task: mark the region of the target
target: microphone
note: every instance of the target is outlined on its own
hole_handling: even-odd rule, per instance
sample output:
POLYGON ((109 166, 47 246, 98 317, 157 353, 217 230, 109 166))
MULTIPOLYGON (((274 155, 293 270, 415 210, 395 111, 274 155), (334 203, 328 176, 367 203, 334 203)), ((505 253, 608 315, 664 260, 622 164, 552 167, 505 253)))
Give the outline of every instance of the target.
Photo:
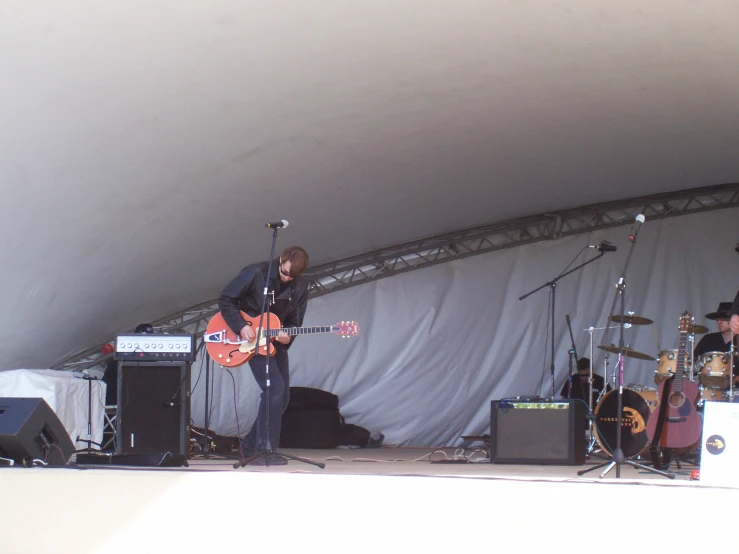
POLYGON ((739 244, 738 242, 735 248, 735 252, 739 253, 739 244))
POLYGON ((631 242, 635 242, 639 230, 641 225, 645 222, 645 216, 642 214, 638 214, 635 219, 635 223, 632 227, 631 232, 628 238, 631 242))
POLYGON ((284 228, 288 227, 289 223, 287 220, 282 220, 278 222, 272 222, 264 224, 266 228, 277 229, 284 228))
POLYGON ((596 249, 600 252, 613 252, 617 251, 617 247, 612 244, 608 241, 602 241, 597 245, 589 245, 588 248, 592 248, 596 249))

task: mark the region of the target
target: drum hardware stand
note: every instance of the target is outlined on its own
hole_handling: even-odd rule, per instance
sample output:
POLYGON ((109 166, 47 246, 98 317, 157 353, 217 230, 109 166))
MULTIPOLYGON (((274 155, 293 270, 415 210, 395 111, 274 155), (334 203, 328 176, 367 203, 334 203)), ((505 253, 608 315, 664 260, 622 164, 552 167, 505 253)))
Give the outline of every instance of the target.
MULTIPOLYGON (((573 380, 576 375, 582 389, 582 382, 580 378, 579 368, 577 366, 578 357, 574 337, 571 326, 570 318, 568 313, 566 319, 571 341, 572 348, 568 351, 569 355, 568 357, 570 373, 568 380, 568 385, 567 398, 571 400, 572 394, 573 380), (573 359, 574 361, 574 372, 573 374, 573 359)), ((592 347, 592 340, 591 343, 591 356, 589 364, 589 375, 587 393, 586 391, 588 411, 587 415, 588 423, 588 445, 585 453, 587 458, 591 455, 594 443, 593 428, 592 398, 593 394, 592 347)))
MULTIPOLYGON (((555 340, 555 309, 556 283, 564 277, 603 257, 607 251, 616 250, 610 245, 611 250, 607 249, 603 249, 599 246, 599 255, 567 271, 563 272, 553 280, 549 281, 520 297, 519 300, 523 300, 538 291, 546 287, 550 287, 551 307, 551 341, 550 368, 551 378, 550 391, 551 395, 549 400, 554 400, 555 396, 555 385, 554 352, 555 348, 554 344, 555 340)), ((576 259, 582 251, 577 254, 576 259)), ((571 262, 567 267, 573 263, 571 262)))
MULTIPOLYGON (((617 364, 618 378, 616 441, 616 448, 608 461, 577 472, 579 476, 605 466, 605 470, 599 476, 603 478, 615 465, 616 469, 616 477, 620 479, 620 471, 621 465, 625 464, 673 479, 676 475, 645 466, 625 457, 622 448, 623 397, 623 373, 624 351, 625 344, 624 339, 624 327, 625 323, 624 312, 624 301, 626 284, 625 276, 628 269, 635 245, 640 224, 646 219, 641 213, 635 218, 638 223, 633 234, 628 237, 631 243, 625 265, 616 285, 617 291, 612 303, 611 312, 612 316, 616 302, 620 297, 619 356, 617 364)), ((611 323, 609 323, 604 334, 606 336, 611 323)))
POLYGON ((728 400, 731 404, 734 399, 734 367, 735 345, 735 340, 736 336, 732 331, 731 336, 729 355, 729 385, 728 400))
MULTIPOLYGON (((266 316, 266 331, 263 327, 269 292, 268 288, 270 282, 278 231, 281 226, 274 226, 268 223, 267 227, 273 227, 273 233, 267 273, 265 279, 262 304, 258 328, 256 332, 256 355, 259 355, 259 347, 263 336, 266 340, 265 389, 263 393, 265 397, 265 441, 264 446, 256 444, 257 452, 252 455, 233 464, 234 469, 245 466, 257 458, 264 457, 266 467, 270 467, 270 456, 276 456, 290 459, 313 465, 323 469, 325 464, 276 451, 270 441, 270 434, 271 396, 269 367, 270 359, 270 352, 272 344, 270 338, 270 317, 266 316)), ((288 224, 283 220, 284 225, 288 224)))
MULTIPOLYGON (((593 379, 593 368, 594 350, 593 335, 595 330, 601 330, 606 328, 596 328, 591 326, 583 331, 589 332, 589 350, 590 354, 589 377, 588 420, 588 445, 586 449, 586 457, 588 458, 593 455, 603 458, 602 450, 599 446, 596 452, 597 442, 594 433, 594 428, 595 416, 593 412, 594 403, 596 406, 607 390, 608 381, 604 378, 604 385, 603 390, 601 390, 597 399, 593 402, 593 393, 592 389, 593 379)), ((604 361, 604 375, 607 375, 607 355, 604 361)))

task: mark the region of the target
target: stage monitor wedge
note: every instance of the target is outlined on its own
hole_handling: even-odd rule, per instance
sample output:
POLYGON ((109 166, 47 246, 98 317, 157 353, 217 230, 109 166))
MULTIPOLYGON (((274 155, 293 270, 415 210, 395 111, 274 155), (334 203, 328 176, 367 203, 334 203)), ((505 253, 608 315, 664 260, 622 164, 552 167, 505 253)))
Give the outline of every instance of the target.
POLYGON ((12 460, 16 463, 31 467, 37 459, 36 465, 65 466, 75 451, 74 443, 58 417, 43 398, 0 397, 0 457, 12 460))

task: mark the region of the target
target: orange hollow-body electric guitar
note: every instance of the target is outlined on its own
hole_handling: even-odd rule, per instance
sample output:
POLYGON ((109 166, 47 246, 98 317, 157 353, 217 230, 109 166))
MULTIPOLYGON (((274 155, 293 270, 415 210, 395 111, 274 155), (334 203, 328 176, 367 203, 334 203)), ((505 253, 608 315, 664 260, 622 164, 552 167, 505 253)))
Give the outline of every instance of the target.
POLYGON ((345 338, 358 336, 359 328, 357 322, 342 322, 327 326, 298 327, 282 328, 280 320, 275 314, 265 313, 262 331, 258 330, 259 322, 259 316, 251 317, 242 311, 241 315, 254 330, 257 337, 251 341, 244 341, 229 328, 220 311, 214 315, 208 323, 204 337, 205 342, 208 353, 215 362, 225 367, 236 367, 244 364, 257 354, 266 355, 269 341, 270 355, 275 354, 275 348, 272 342, 280 332, 284 332, 291 336, 320 333, 333 333, 345 338), (257 349, 257 338, 259 338, 259 346, 257 349))

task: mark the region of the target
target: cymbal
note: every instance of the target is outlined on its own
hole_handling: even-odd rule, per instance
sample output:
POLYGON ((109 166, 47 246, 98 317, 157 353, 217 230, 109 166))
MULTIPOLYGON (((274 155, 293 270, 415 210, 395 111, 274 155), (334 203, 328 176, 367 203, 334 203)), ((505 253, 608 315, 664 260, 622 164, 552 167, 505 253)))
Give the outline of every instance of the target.
MULTIPOLYGON (((624 316, 624 321, 626 324, 637 325, 645 325, 652 324, 653 320, 639 316, 631 315, 624 316)), ((612 321, 617 323, 621 323, 621 316, 615 315, 608 318, 612 321)))
POLYGON ((708 327, 696 324, 689 328, 688 327, 688 332, 694 334, 703 334, 708 333, 709 330, 708 327))
MULTIPOLYGON (((657 359, 649 355, 632 349, 624 346, 624 356, 644 360, 654 361, 657 359)), ((598 348, 605 351, 618 354, 619 352, 619 347, 614 345, 599 345, 598 348)))

